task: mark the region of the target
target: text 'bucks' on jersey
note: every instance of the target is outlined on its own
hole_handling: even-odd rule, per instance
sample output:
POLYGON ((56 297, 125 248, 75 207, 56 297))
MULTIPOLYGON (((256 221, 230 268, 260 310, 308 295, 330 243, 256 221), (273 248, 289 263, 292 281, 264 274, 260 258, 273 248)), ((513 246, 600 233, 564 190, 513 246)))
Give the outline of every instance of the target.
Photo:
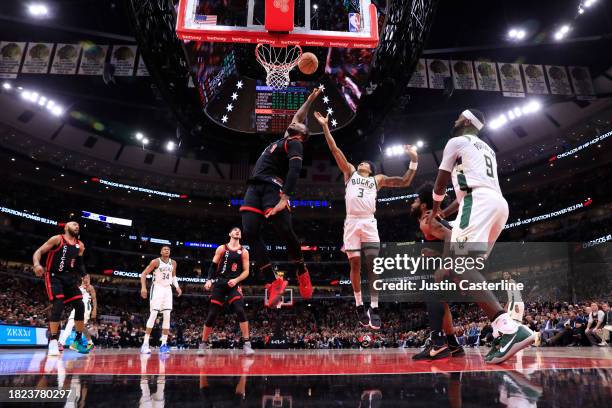
POLYGON ((163 261, 161 257, 158 258, 159 264, 157 268, 153 272, 153 284, 156 285, 168 287, 172 284, 173 274, 172 276, 173 268, 173 261, 169 258, 167 263, 163 261))
POLYGON ((486 143, 476 136, 470 135, 461 135, 463 136, 454 137, 449 140, 444 150, 442 163, 439 168, 446 171, 451 172, 453 185, 457 199, 460 202, 466 195, 476 188, 487 188, 497 193, 501 196, 501 192, 497 172, 497 165, 495 152, 486 143))
POLYGON ((377 187, 376 182, 374 177, 363 177, 356 171, 352 173, 352 174, 346 185, 345 201, 346 205, 346 212, 347 216, 362 217, 374 217, 376 209, 377 187))

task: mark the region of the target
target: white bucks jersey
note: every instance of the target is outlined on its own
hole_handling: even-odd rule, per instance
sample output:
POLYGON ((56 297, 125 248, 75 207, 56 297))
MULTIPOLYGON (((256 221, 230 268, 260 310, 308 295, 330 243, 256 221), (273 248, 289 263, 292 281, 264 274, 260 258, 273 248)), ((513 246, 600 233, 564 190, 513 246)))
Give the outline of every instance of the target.
POLYGON ((153 275, 153 284, 156 285, 169 287, 172 283, 173 275, 172 276, 173 268, 173 264, 171 259, 168 259, 168 262, 166 263, 159 257, 159 266, 154 270, 153 275))
POLYGON ((376 210, 376 205, 377 189, 376 182, 374 177, 364 177, 355 171, 352 174, 346 185, 345 201, 346 203, 346 212, 347 216, 366 217, 373 217, 376 210))
POLYGON ((495 152, 483 141, 476 136, 468 135, 464 135, 450 139, 444 150, 442 162, 439 169, 451 172, 453 186, 458 200, 460 201, 475 188, 487 188, 501 195, 501 191, 497 173, 497 165, 495 152))
POLYGON ((82 294, 82 300, 85 305, 86 311, 91 309, 91 297, 89 293, 85 288, 84 286, 80 286, 79 288, 82 294))

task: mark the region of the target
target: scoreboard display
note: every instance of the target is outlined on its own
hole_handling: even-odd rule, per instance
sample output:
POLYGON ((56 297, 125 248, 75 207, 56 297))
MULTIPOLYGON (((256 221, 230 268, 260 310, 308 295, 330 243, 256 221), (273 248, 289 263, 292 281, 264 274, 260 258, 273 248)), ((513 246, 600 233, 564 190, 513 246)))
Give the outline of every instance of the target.
POLYGON ((268 86, 256 86, 256 107, 255 111, 256 127, 256 132, 282 134, 290 124, 294 115, 306 100, 310 91, 307 87, 291 86, 283 90, 274 90, 268 86))

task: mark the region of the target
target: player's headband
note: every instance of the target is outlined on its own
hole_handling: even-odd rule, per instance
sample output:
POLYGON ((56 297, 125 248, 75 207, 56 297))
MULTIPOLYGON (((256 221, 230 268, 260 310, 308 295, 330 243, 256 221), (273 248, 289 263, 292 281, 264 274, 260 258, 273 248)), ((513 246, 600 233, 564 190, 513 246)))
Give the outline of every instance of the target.
POLYGON ((462 112, 462 115, 466 118, 479 130, 481 130, 484 126, 484 125, 469 109, 462 112))

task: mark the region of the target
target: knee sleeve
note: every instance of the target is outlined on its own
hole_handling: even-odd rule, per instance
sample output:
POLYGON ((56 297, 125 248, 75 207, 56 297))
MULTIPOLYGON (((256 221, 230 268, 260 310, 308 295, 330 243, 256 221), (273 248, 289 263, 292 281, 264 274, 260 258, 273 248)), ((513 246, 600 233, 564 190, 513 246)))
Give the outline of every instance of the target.
POLYGON ((74 321, 83 321, 84 319, 84 315, 85 307, 83 302, 81 299, 77 299, 70 303, 72 303, 74 307, 75 313, 74 321))
POLYGON ((243 302, 240 300, 233 302, 232 307, 233 311, 236 313, 237 319, 239 323, 243 323, 247 321, 247 318, 246 313, 244 309, 243 302))
POLYGON ((50 321, 53 322, 58 322, 61 320, 61 316, 64 308, 64 305, 62 299, 54 299, 52 302, 52 307, 50 315, 50 321))
POLYGON ((154 327, 158 312, 156 311, 151 311, 148 319, 146 325, 147 328, 152 328, 154 327))
POLYGON ((162 329, 168 330, 170 327, 170 317, 171 311, 169 310, 165 310, 162 312, 163 318, 162 325, 162 329))
POLYGON ((373 242, 375 243, 363 243, 362 245, 362 249, 366 258, 366 262, 368 262, 373 263, 374 258, 375 258, 379 255, 380 247, 380 243, 379 243, 373 242))
POLYGON ((211 302, 209 309, 208 315, 205 324, 205 326, 209 327, 213 327, 214 323, 215 323, 216 319, 220 312, 222 307, 219 305, 212 303, 211 302))

